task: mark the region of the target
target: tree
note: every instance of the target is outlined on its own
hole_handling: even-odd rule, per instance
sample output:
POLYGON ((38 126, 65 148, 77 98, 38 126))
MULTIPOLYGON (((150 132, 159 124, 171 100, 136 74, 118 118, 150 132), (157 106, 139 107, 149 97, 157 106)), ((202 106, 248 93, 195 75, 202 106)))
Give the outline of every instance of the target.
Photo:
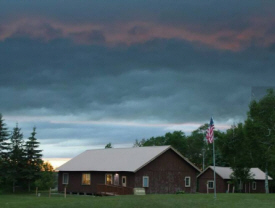
POLYGON ((8 128, 7 128, 3 118, 1 113, 0 115, 0 171, 0 185, 3 181, 6 175, 6 171, 7 159, 7 153, 9 149, 9 143, 7 142, 9 138, 8 128))
POLYGON ((54 185, 54 179, 55 175, 54 174, 53 168, 50 163, 46 162, 41 165, 41 170, 39 174, 39 180, 38 178, 35 182, 36 187, 40 187, 38 188, 42 190, 47 190, 53 187, 54 185))
POLYGON ((183 155, 185 155, 187 148, 187 142, 186 137, 184 133, 185 132, 179 131, 175 131, 172 133, 166 133, 165 136, 165 145, 170 145, 178 151, 183 155))
POLYGON ((186 139, 187 147, 185 152, 184 155, 198 167, 202 169, 206 166, 202 165, 204 164, 207 166, 211 164, 212 154, 212 152, 209 153, 209 148, 206 142, 205 135, 206 129, 207 129, 209 125, 208 124, 204 124, 197 129, 192 132, 186 139))
POLYGON ((175 131, 172 133, 168 132, 163 136, 152 137, 146 140, 147 139, 142 139, 141 141, 135 140, 134 147, 149 146, 159 146, 170 145, 182 154, 185 153, 187 147, 186 142, 186 138, 185 134, 181 131, 175 131))
POLYGON ((12 183, 13 188, 13 192, 15 192, 15 188, 16 182, 18 182, 22 177, 22 172, 24 164, 24 160, 23 158, 24 154, 23 147, 23 133, 22 135, 21 130, 18 126, 18 124, 16 124, 16 126, 13 130, 13 132, 10 139, 11 143, 11 150, 9 153, 9 160, 8 175, 9 179, 12 183))
POLYGON ((268 173, 272 166, 274 168, 275 160, 274 156, 275 152, 275 95, 273 90, 269 89, 264 97, 258 101, 254 100, 250 103, 248 114, 248 117, 245 123, 245 128, 246 134, 249 138, 246 143, 251 147, 249 152, 251 161, 255 164, 261 169, 265 170, 265 189, 267 194, 269 192, 268 177, 268 173))
POLYGON ((160 146, 167 145, 166 140, 167 139, 163 136, 160 136, 156 137, 152 137, 149 139, 145 140, 145 143, 144 141, 143 146, 160 146))
POLYGON ((249 149, 246 143, 247 139, 244 133, 244 125, 241 123, 237 124, 239 125, 234 125, 223 134, 217 142, 217 146, 219 147, 221 154, 224 159, 225 163, 227 163, 230 167, 235 168, 239 167, 242 168, 247 168, 251 167, 251 162, 249 161, 248 154, 247 154, 249 149))
POLYGON ((140 147, 144 146, 144 144, 146 141, 144 138, 141 140, 140 141, 136 139, 134 144, 133 147, 140 147))
POLYGON ((109 144, 106 144, 105 149, 112 148, 113 148, 111 143, 107 143, 109 144))
POLYGON ((40 144, 35 137, 36 133, 36 128, 34 127, 30 137, 28 139, 24 146, 25 166, 23 171, 24 175, 24 178, 26 178, 28 182, 28 190, 30 191, 31 182, 35 182, 33 181, 37 178, 40 171, 41 165, 43 162, 41 158, 42 158, 42 153, 41 155, 42 150, 39 150, 39 144, 40 144))

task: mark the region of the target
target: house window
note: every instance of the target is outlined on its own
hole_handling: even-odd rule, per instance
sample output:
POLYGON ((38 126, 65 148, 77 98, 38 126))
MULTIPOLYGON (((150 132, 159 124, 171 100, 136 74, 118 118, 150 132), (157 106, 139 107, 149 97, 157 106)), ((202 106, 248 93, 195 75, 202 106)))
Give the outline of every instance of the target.
POLYGON ((256 181, 252 182, 252 190, 256 190, 256 182, 254 182, 256 181))
POLYGON ((143 187, 149 187, 149 176, 143 176, 143 187))
POLYGON ((68 184, 69 180, 69 174, 67 173, 63 173, 63 184, 68 184))
POLYGON ((119 185, 119 174, 117 172, 114 176, 114 185, 119 185))
POLYGON ((87 173, 83 173, 82 176, 82 185, 90 185, 91 183, 90 176, 91 175, 87 173))
POLYGON ((112 175, 113 174, 106 174, 105 177, 105 183, 106 185, 110 185, 113 184, 112 175))
POLYGON ((185 177, 185 187, 190 187, 191 181, 191 180, 190 176, 186 176, 188 177, 185 177))
POLYGON ((214 181, 208 181, 208 189, 214 189, 214 181))

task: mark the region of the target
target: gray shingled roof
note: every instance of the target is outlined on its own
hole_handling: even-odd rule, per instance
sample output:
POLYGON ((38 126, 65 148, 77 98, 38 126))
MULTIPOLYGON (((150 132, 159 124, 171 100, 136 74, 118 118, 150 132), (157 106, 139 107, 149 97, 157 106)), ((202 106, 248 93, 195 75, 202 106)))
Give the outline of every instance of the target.
MULTIPOLYGON (((231 179, 230 176, 233 172, 233 170, 229 167, 222 167, 216 166, 215 169, 216 173, 221 177, 224 179, 231 179)), ((253 179, 256 180, 265 180, 265 173, 261 170, 258 168, 251 168, 250 171, 253 176, 253 179)), ((200 177, 204 172, 210 168, 213 170, 214 170, 214 166, 210 166, 206 169, 199 175, 196 177, 200 177)), ((268 180, 274 180, 269 176, 268 176, 268 180)))
POLYGON ((165 152, 169 149, 171 149, 174 151, 188 163, 200 172, 200 170, 193 164, 181 155, 175 150, 170 146, 155 146, 151 147, 146 147, 124 148, 112 148, 106 149, 88 150, 73 158, 69 161, 56 169, 62 171, 122 171, 135 172, 146 165, 153 160, 165 152))

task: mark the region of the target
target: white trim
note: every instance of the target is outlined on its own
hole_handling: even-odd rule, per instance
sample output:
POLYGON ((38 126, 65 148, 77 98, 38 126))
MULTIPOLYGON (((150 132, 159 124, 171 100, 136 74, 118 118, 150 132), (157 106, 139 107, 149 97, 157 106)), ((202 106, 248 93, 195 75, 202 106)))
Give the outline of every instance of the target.
POLYGON ((214 181, 213 180, 209 180, 208 179, 207 184, 208 189, 214 189, 214 181), (209 182, 212 182, 213 183, 213 187, 211 187, 209 186, 209 182))
POLYGON ((256 181, 253 181, 252 184, 252 190, 256 190, 257 189, 257 185, 256 181), (254 185, 255 183, 255 187, 254 189, 254 185))
POLYGON ((126 176, 122 176, 122 182, 121 180, 122 186, 126 187, 127 185, 127 177, 126 176), (123 183, 123 179, 125 179, 125 183, 123 183))
POLYGON ((110 185, 108 184, 107 183, 107 175, 111 175, 111 185, 113 185, 113 174, 110 173, 106 173, 105 176, 105 185, 110 185))
POLYGON ((63 173, 62 176, 62 184, 66 185, 69 184, 69 173, 63 173), (67 175, 67 183, 64 182, 64 175, 67 175))
POLYGON ((149 176, 143 176, 142 185, 142 187, 149 187, 149 176), (147 186, 144 186, 144 179, 147 178, 147 186))
POLYGON ((191 185, 191 177, 190 176, 186 176, 184 180, 185 182, 185 187, 190 187, 191 185), (187 179, 186 181, 187 177, 189 180, 189 185, 186 184, 187 179))

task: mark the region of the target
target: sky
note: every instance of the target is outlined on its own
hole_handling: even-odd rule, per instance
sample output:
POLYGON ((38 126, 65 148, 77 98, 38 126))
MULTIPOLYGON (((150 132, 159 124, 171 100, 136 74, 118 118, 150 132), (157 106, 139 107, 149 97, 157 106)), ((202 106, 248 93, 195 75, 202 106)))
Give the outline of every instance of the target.
POLYGON ((246 119, 249 104, 253 96, 253 90, 274 86, 275 72, 275 2, 270 0, 263 1, 255 0, 191 0, 181 1, 167 0, 95 1, 49 0, 45 1, 29 0, 20 1, 10 0, 0 0, 0 110, 10 130, 18 123, 24 134, 25 139, 29 137, 33 127, 37 127, 37 137, 41 144, 44 158, 71 158, 87 149, 103 148, 110 141, 114 147, 131 147, 136 139, 148 138, 163 135, 167 132, 180 130, 188 134, 214 117, 216 129, 223 131, 230 127, 233 123, 242 122, 246 119))

